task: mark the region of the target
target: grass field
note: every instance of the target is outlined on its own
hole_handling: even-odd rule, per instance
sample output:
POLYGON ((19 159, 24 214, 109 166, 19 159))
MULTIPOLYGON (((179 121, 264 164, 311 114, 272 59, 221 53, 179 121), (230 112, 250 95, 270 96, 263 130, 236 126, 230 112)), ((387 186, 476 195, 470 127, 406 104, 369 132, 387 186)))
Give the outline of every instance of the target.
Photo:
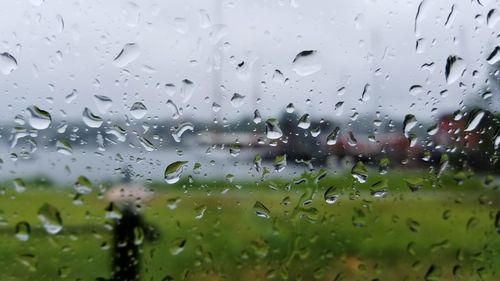
MULTIPOLYGON (((496 229, 495 218, 500 208, 500 192, 495 182, 486 184, 483 176, 445 175, 439 179, 417 172, 394 171, 384 176, 370 174, 368 182, 363 184, 355 183, 349 174, 322 177, 317 174, 308 174, 289 181, 280 179, 251 182, 230 182, 223 180, 196 180, 191 183, 183 181, 175 185, 151 184, 156 196, 142 208, 145 219, 160 231, 160 239, 143 243, 142 280, 248 280, 500 280, 500 235, 496 229), (322 196, 330 186, 335 186, 338 199, 335 204, 327 204, 322 196), (269 219, 257 215, 254 206, 258 200, 269 210, 269 219), (419 191, 411 192, 406 181, 410 178, 423 180, 419 191), (388 192, 384 198, 371 196, 372 190, 382 187, 388 192), (371 186, 382 179, 387 181, 375 187, 371 186)), ((4 183, 5 191, 0 197, 1 236, 0 249, 0 280, 93 280, 99 277, 108 278, 110 274, 110 255, 112 240, 109 220, 105 218, 105 209, 108 204, 97 191, 83 197, 81 206, 74 204, 70 188, 51 188, 44 184, 31 183, 24 193, 16 193, 11 187, 12 183, 4 183), (64 226, 63 231, 56 235, 47 234, 35 214, 44 203, 51 203, 60 211, 64 226), (15 235, 15 225, 21 221, 26 221, 32 226, 29 241, 19 241, 15 235)))

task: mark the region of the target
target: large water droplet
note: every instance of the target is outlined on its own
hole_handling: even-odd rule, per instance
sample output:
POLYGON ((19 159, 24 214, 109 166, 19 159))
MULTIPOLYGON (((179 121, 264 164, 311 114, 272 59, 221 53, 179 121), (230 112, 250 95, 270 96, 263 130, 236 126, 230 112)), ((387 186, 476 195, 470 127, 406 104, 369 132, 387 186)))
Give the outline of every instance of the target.
POLYGON ((283 171, 286 167, 287 163, 286 154, 282 155, 280 155, 276 156, 273 162, 273 166, 277 172, 279 172, 283 171))
POLYGON ((480 123, 484 116, 485 116, 485 112, 481 110, 475 110, 471 112, 466 126, 464 130, 464 131, 469 132, 475 130, 480 123))
POLYGON ((309 114, 305 114, 299 119, 298 126, 298 127, 304 129, 308 129, 310 126, 311 125, 310 116, 309 114))
POLYGON ((17 60, 10 54, 5 52, 0 54, 0 72, 5 75, 9 74, 15 70, 17 69, 17 60))
POLYGON ((94 114, 90 109, 86 107, 82 113, 82 118, 84 123, 89 127, 94 128, 98 128, 102 125, 103 121, 103 119, 99 116, 94 114))
POLYGON ((56 207, 47 203, 44 203, 39 209, 37 215, 38 213, 38 218, 42 224, 47 233, 52 234, 56 234, 60 232, 63 228, 63 224, 62 219, 59 212, 56 207))
POLYGON ((68 140, 64 139, 59 139, 56 143, 56 151, 62 154, 70 156, 71 155, 72 155, 73 150, 71 145, 68 140))
POLYGON ((335 145, 337 142, 338 137, 340 129, 338 128, 340 127, 335 127, 332 132, 327 136, 327 145, 335 145))
POLYGON ((457 81, 465 70, 465 64, 462 58, 461 58, 457 56, 449 56, 447 59, 445 70, 445 77, 448 84, 452 84, 457 81))
POLYGON ((403 122, 403 132, 405 136, 405 137, 409 137, 409 134, 412 129, 417 125, 417 121, 414 115, 410 114, 407 114, 403 122))
POLYGON ((29 112, 30 115, 29 120, 29 124, 34 128, 38 130, 42 130, 48 128, 51 123, 52 119, 50 114, 48 112, 41 109, 36 106, 32 106, 28 108, 27 108, 29 112))
POLYGON ((499 10, 493 9, 492 9, 488 12, 487 17, 487 26, 490 28, 494 28, 496 24, 500 21, 500 12, 497 11, 499 10))
POLYGON ((231 101, 232 106, 236 108, 241 107, 245 98, 246 97, 237 93, 234 93, 230 101, 231 101))
POLYGON ((335 204, 337 201, 339 197, 339 196, 337 192, 336 187, 332 186, 325 191, 324 195, 324 199, 327 204, 335 204))
POLYGON ((317 72, 321 69, 320 59, 316 50, 306 50, 297 54, 294 59, 292 63, 292 70, 301 76, 307 76, 313 74, 317 72))
POLYGON ((172 130, 172 136, 176 142, 180 143, 181 142, 181 138, 184 133, 189 130, 189 131, 193 131, 194 129, 194 125, 190 122, 184 122, 177 126, 173 127, 172 126, 171 132, 172 130))
POLYGON ((118 67, 124 67, 132 62, 139 57, 140 53, 140 48, 138 44, 136 43, 126 43, 120 53, 113 59, 113 64, 118 67))
POLYGON ((500 46, 496 46, 492 53, 488 56, 487 61, 489 64, 493 65, 499 62, 500 62, 500 46))
POLYGON ((18 193, 24 192, 26 189, 26 185, 24 181, 20 178, 17 178, 13 180, 14 188, 18 193))
POLYGON ((267 120, 266 121, 266 134, 267 138, 272 139, 277 139, 281 138, 283 134, 281 130, 278 125, 278 121, 276 119, 272 118, 271 118, 267 120))
POLYGON ((267 219, 271 218, 270 217, 270 212, 268 208, 263 205, 264 204, 257 200, 253 207, 254 210, 256 215, 259 217, 267 219))
POLYGON ((18 240, 22 241, 26 241, 29 239, 31 231, 30 226, 28 223, 28 222, 23 221, 16 224, 15 236, 18 240))
POLYGON ((178 238, 174 240, 173 240, 169 248, 170 253, 175 256, 181 253, 184 249, 187 241, 186 239, 178 238))
POLYGON ((84 176, 79 176, 76 181, 75 180, 74 187, 75 191, 79 194, 88 194, 92 192, 92 184, 89 179, 84 176))
POLYGON ((106 114, 111 107, 113 103, 111 99, 109 97, 101 95, 94 95, 94 101, 97 107, 99 112, 104 114, 105 112, 106 114))
POLYGON ((165 181, 169 184, 173 184, 179 181, 183 171, 188 162, 189 161, 176 161, 167 166, 167 167, 164 173, 164 177, 165 181))
POLYGON ((353 166, 353 167, 351 170, 351 174, 357 181, 361 183, 365 183, 367 181, 368 177, 368 172, 363 162, 359 161, 353 166))
POLYGON ((131 106, 130 110, 130 114, 136 119, 141 119, 147 114, 148 110, 144 104, 140 102, 136 102, 131 106))

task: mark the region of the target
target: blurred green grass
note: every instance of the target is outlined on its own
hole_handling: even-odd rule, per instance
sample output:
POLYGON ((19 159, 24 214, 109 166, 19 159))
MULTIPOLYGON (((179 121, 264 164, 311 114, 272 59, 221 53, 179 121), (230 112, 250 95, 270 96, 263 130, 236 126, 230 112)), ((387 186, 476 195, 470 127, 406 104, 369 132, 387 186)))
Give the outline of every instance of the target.
MULTIPOLYGON (((241 182, 230 182, 220 179, 184 180, 174 185, 155 183, 150 185, 155 192, 154 198, 144 206, 142 210, 147 221, 159 229, 160 240, 144 243, 142 264, 143 280, 168 280, 169 276, 177 280, 499 280, 500 256, 500 234, 495 231, 495 213, 500 210, 500 194, 495 183, 485 184, 483 176, 447 174, 438 179, 422 172, 394 171, 384 176, 370 174, 368 182, 363 184, 355 183, 347 173, 318 179, 319 174, 307 173, 292 180, 272 179, 241 182), (370 195, 371 186, 382 178, 387 181, 385 198, 376 198, 370 195), (329 186, 335 186, 339 197, 338 202, 332 205, 326 203, 322 195, 329 186), (269 209, 270 219, 257 217, 253 207, 257 200, 269 209), (411 193, 406 183, 409 178, 421 179, 422 189, 411 193), (171 253, 182 240, 186 241, 183 250, 176 254, 171 253), (202 218, 196 219, 200 209, 206 209, 202 218), (167 204, 177 200, 176 208, 170 209, 167 204)), ((51 188, 40 182, 30 184, 24 193, 16 193, 5 182, 6 190, 0 197, 1 234, 0 280, 89 280, 110 276, 110 246, 112 242, 110 223, 105 217, 106 200, 96 191, 83 197, 81 205, 74 205, 70 188, 51 188), (38 208, 46 202, 59 208, 64 224, 64 230, 58 235, 50 235, 44 232, 36 216, 38 208), (15 236, 15 225, 21 221, 28 221, 33 231, 28 241, 18 241, 15 236)))

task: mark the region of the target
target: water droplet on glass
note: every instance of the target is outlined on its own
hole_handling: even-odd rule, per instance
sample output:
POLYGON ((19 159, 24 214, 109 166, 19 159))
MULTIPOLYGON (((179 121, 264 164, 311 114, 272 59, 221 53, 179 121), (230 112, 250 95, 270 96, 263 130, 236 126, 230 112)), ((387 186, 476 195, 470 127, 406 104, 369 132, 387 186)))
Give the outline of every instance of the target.
POLYGON ((166 103, 166 105, 172 112, 172 118, 175 120, 179 118, 180 116, 180 114, 177 106, 173 101, 169 99, 166 103))
POLYGON ((103 114, 108 112, 108 111, 111 107, 113 103, 111 99, 109 97, 101 95, 94 95, 94 101, 96 105, 99 112, 103 114))
POLYGON ((131 106, 130 110, 130 114, 136 119, 141 119, 147 114, 148 110, 144 104, 140 102, 136 102, 131 106))
POLYGON ((27 108, 29 112, 30 115, 29 120, 29 124, 34 128, 38 130, 42 130, 48 128, 51 123, 52 120, 51 116, 48 112, 41 109, 36 106, 32 106, 28 108, 27 108))
POLYGON ((254 116, 253 121, 256 125, 257 124, 261 123, 262 119, 260 112, 257 110, 254 111, 254 116))
POLYGON ((487 61, 489 64, 493 65, 498 63, 499 61, 500 63, 500 46, 496 46, 492 53, 488 56, 487 61))
POLYGON ((470 116, 466 125, 464 131, 469 132, 475 130, 485 115, 485 111, 479 110, 475 110, 470 113, 470 116))
POLYGON ((47 203, 44 203, 39 209, 37 215, 38 213, 38 218, 39 220, 42 224, 47 233, 52 234, 56 234, 60 232, 63 228, 63 224, 62 219, 59 212, 56 207, 47 203))
POLYGON ((188 162, 189 161, 176 161, 167 166, 167 167, 164 173, 164 177, 165 181, 169 184, 173 184, 179 181, 182 173, 184 169, 188 162))
POLYGON ((282 155, 280 155, 276 156, 273 162, 273 166, 277 172, 281 172, 282 171, 286 168, 287 162, 286 158, 286 154, 282 155))
POLYGON ((417 121, 414 115, 410 114, 407 114, 403 122, 403 132, 405 137, 409 137, 409 134, 412 129, 417 125, 417 121))
POLYGON ((5 75, 7 75, 17 69, 17 60, 10 54, 6 52, 0 54, 0 72, 5 75))
POLYGON ((351 170, 351 174, 357 181, 361 183, 365 183, 367 181, 368 177, 368 172, 365 166, 362 161, 358 161, 353 167, 351 170))
POLYGON ((331 186, 325 191, 324 195, 324 199, 327 204, 335 204, 338 200, 339 196, 337 192, 337 188, 333 186, 331 186))
POLYGON ((230 101, 231 101, 232 106, 236 108, 241 107, 245 98, 246 97, 237 93, 234 93, 230 101))
POLYGON ((272 118, 266 120, 266 134, 267 138, 272 139, 277 139, 281 138, 283 134, 281 130, 278 125, 278 121, 276 119, 272 118))
POLYGON ((177 238, 171 242, 171 244, 169 248, 170 253, 175 256, 179 254, 184 250, 187 240, 182 238, 177 238))
POLYGON ((71 155, 72 155, 73 150, 71 145, 68 140, 64 139, 59 139, 56 143, 56 151, 62 154, 70 156, 71 155))
POLYGON ((140 48, 138 44, 134 43, 127 43, 114 59, 113 64, 118 67, 125 67, 139 57, 140 53, 140 48))
POLYGON ((415 96, 421 94, 423 91, 423 87, 419 85, 414 85, 410 87, 409 92, 412 96, 415 96))
POLYGON ((103 119, 99 116, 94 114, 90 109, 86 107, 83 111, 82 114, 82 118, 84 123, 89 127, 94 128, 98 128, 102 125, 103 121, 103 119))
POLYGON ((457 81, 465 70, 465 64, 462 58, 461 58, 457 56, 449 56, 447 59, 445 70, 445 77, 448 84, 452 84, 457 81))
POLYGON ((28 222, 23 221, 18 223, 17 222, 15 229, 15 236, 18 240, 22 241, 26 241, 29 239, 31 231, 28 222))
POLYGON ((79 176, 76 181, 75 180, 74 187, 75 191, 79 194, 88 194, 92 192, 92 184, 89 179, 83 176, 79 176))
POLYGON ((327 136, 327 145, 335 145, 337 143, 337 139, 339 134, 340 129, 339 127, 335 127, 331 133, 327 136))
POLYGON ((207 207, 206 205, 201 205, 199 206, 194 209, 195 213, 195 217, 193 218, 198 219, 202 219, 204 217, 207 207))
POLYGON ((254 210, 256 215, 259 217, 267 219, 271 218, 270 217, 270 212, 260 201, 256 201, 253 207, 254 210))
POLYGON ((293 103, 289 103, 286 107, 285 109, 287 113, 293 113, 295 110, 294 104, 293 103))
POLYGON ((487 14, 487 26, 490 28, 494 28, 496 24, 500 21, 500 12, 497 12, 499 11, 495 9, 491 9, 487 14))
POLYGON ((181 138, 184 133, 189 130, 190 131, 194 131, 194 125, 190 122, 185 122, 171 128, 172 133, 171 134, 175 141, 179 143, 181 142, 181 138))
POLYGON ((23 192, 26 190, 26 186, 25 181, 20 178, 15 178, 13 182, 15 191, 19 193, 23 192))
POLYGON ((292 63, 292 70, 300 76, 306 76, 311 75, 317 72, 321 69, 320 59, 317 50, 306 50, 297 54, 294 59, 292 63))
POLYGON ((304 129, 308 129, 310 126, 311 125, 310 118, 309 114, 305 114, 299 119, 298 126, 298 127, 304 129))

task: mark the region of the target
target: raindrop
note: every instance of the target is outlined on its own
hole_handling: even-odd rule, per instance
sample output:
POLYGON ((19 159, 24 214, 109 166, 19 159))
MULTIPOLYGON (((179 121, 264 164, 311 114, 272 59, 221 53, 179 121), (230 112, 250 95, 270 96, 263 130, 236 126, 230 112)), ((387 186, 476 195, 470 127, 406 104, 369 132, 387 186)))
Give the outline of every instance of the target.
POLYGON ((127 43, 116 57, 114 58, 113 63, 116 67, 124 67, 131 63, 132 62, 139 57, 140 53, 140 48, 138 44, 134 43, 127 43))
POLYGON ((73 151, 72 147, 68 140, 64 139, 59 139, 56 143, 56 151, 62 154, 66 155, 71 156, 73 151))
POLYGON ((293 113, 295 110, 294 104, 293 103, 289 103, 286 107, 285 109, 287 113, 293 113))
POLYGON ((187 240, 182 238, 179 238, 172 241, 169 249, 170 253, 175 256, 179 254, 184 250, 187 240))
POLYGON ((176 161, 167 166, 164 173, 164 177, 165 181, 169 184, 173 184, 179 181, 182 173, 184 169, 188 162, 189 161, 176 161))
POLYGON ((109 97, 101 95, 94 95, 94 101, 97 107, 99 112, 104 114, 105 112, 106 114, 111 107, 113 103, 111 99, 109 97))
POLYGON ((309 114, 305 114, 299 119, 298 126, 298 127, 303 129, 307 129, 309 128, 311 124, 310 120, 310 116, 309 114))
POLYGON ((321 70, 321 66, 320 61, 317 50, 306 50, 297 54, 294 59, 292 63, 292 70, 300 76, 306 76, 311 75, 321 70))
POLYGON ((188 122, 183 122, 185 123, 181 123, 181 124, 171 128, 172 134, 172 136, 176 142, 180 143, 181 142, 181 138, 184 133, 189 130, 190 131, 194 131, 194 126, 192 123, 188 122))
POLYGON ((267 138, 272 139, 277 139, 281 138, 283 134, 281 130, 278 125, 278 121, 276 119, 272 118, 266 120, 266 134, 267 138))
POLYGON ((469 132, 475 130, 480 123, 484 116, 485 116, 485 112, 481 110, 475 110, 470 113, 470 116, 467 123, 465 128, 464 131, 469 132))
POLYGON ((357 181, 361 183, 365 183, 367 181, 368 177, 368 172, 365 166, 362 161, 358 161, 353 167, 351 170, 351 174, 357 181))
POLYGON ((173 112, 172 114, 172 118, 175 120, 179 118, 180 116, 180 114, 177 106, 173 101, 169 99, 166 103, 166 106, 173 112))
POLYGON ((148 110, 144 104, 140 102, 136 102, 131 106, 130 110, 130 114, 136 119, 141 119, 146 115, 148 110))
POLYGON ((82 118, 84 123, 89 127, 94 128, 98 128, 102 125, 103 121, 103 119, 99 116, 94 114, 90 109, 86 107, 82 113, 82 118))
POLYGON ((253 121, 256 125, 257 124, 261 123, 262 119, 260 112, 257 110, 254 111, 254 116, 253 121))
POLYGON ((204 217, 207 207, 206 205, 201 205, 199 206, 194 209, 195 213, 195 217, 193 218, 198 219, 202 219, 204 217))
POLYGON ((37 214, 39 219, 47 233, 52 234, 56 234, 60 232, 63 228, 62 218, 61 217, 59 212, 56 207, 47 203, 44 203, 39 209, 37 214))
POLYGON ((30 235, 31 232, 29 223, 24 221, 17 223, 15 229, 15 236, 18 240, 22 241, 26 241, 29 239, 30 235))
POLYGON ((336 190, 337 188, 333 186, 331 186, 325 191, 324 195, 324 199, 327 204, 335 204, 338 200, 339 196, 336 190))
POLYGON ((253 207, 254 210, 256 215, 259 217, 267 219, 271 218, 270 217, 270 212, 267 207, 264 206, 260 201, 256 201, 253 207))
POLYGON ((500 46, 496 46, 492 53, 488 56, 487 61, 489 64, 493 65, 499 62, 500 62, 500 46))
POLYGON ((421 94, 423 91, 423 87, 419 85, 414 85, 410 87, 409 92, 412 96, 415 96, 421 94))
POLYGON ((488 12, 487 17, 487 26, 490 28, 494 28, 498 21, 500 21, 500 14, 496 9, 492 9, 488 12))
POLYGON ((277 172, 281 172, 282 171, 286 168, 287 162, 286 158, 286 154, 282 155, 280 155, 276 156, 273 162, 273 166, 277 172))
POLYGON ((404 136, 408 138, 409 136, 410 131, 417 125, 417 121, 414 115, 410 114, 407 114, 403 122, 403 130, 404 136))
POLYGON ((6 52, 0 54, 0 72, 2 72, 2 74, 7 75, 17 69, 17 60, 10 54, 6 52))
POLYGON ((15 191, 19 193, 24 192, 26 189, 26 185, 24 181, 20 178, 15 178, 13 182, 15 191))
POLYGON ((155 150, 156 149, 152 142, 146 138, 141 136, 138 136, 138 139, 140 143, 146 151, 151 152, 155 150))
POLYGON ((452 84, 457 81, 465 70, 465 64, 462 58, 461 58, 457 56, 449 56, 447 59, 445 70, 445 77, 448 84, 452 84))
POLYGON ((255 168, 257 172, 260 172, 262 169, 262 156, 261 158, 260 154, 256 154, 253 162, 255 168))
POLYGON ((75 191, 79 194, 88 194, 92 192, 92 184, 89 179, 83 176, 79 176, 76 181, 75 180, 74 187, 75 191))
POLYGON ((335 145, 337 142, 338 137, 340 129, 339 127, 335 127, 331 133, 327 136, 327 145, 335 145))
POLYGON ((234 93, 230 101, 231 101, 232 106, 236 108, 241 107, 245 98, 246 97, 237 93, 234 93))
POLYGON ((42 130, 48 128, 51 123, 52 119, 51 116, 48 112, 41 109, 36 106, 32 106, 27 108, 29 112, 30 115, 29 120, 29 124, 34 128, 38 130, 42 130))

